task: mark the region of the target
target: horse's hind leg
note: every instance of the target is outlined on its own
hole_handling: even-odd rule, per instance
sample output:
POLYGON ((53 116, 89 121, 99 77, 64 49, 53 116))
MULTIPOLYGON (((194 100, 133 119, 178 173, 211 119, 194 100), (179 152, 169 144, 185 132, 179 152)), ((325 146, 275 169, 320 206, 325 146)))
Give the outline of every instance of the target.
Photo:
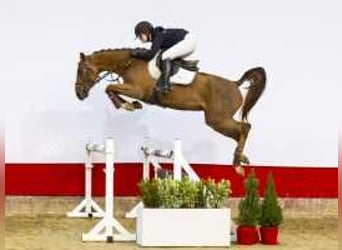
POLYGON ((207 124, 216 131, 228 137, 232 138, 236 141, 238 145, 235 149, 234 154, 233 164, 236 168, 236 170, 239 174, 243 174, 243 170, 241 167, 241 163, 245 163, 248 164, 249 162, 248 158, 243 154, 243 152, 249 131, 251 127, 250 123, 243 122, 239 122, 230 117, 225 119, 215 120, 206 119, 207 124))
POLYGON ((234 153, 234 157, 233 164, 238 165, 239 165, 242 163, 249 164, 249 160, 243 153, 246 142, 248 135, 249 131, 251 127, 250 123, 244 122, 238 122, 241 128, 241 132, 237 147, 236 148, 234 153))

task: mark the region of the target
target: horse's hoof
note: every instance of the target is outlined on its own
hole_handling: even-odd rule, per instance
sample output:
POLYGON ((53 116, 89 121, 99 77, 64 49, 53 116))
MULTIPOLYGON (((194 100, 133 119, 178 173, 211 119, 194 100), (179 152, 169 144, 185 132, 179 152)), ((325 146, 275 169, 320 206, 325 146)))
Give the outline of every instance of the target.
POLYGON ((240 158, 241 163, 243 163, 247 165, 251 164, 250 163, 250 162, 247 156, 245 155, 241 155, 240 158))
POLYGON ((123 104, 122 104, 121 108, 122 108, 128 111, 134 111, 135 109, 135 108, 134 104, 127 102, 123 104))
POLYGON ((239 165, 240 166, 234 166, 235 170, 237 174, 243 177, 245 176, 245 171, 243 167, 239 165))
POLYGON ((135 109, 142 109, 142 107, 143 107, 141 103, 137 101, 133 101, 132 104, 133 104, 135 109))

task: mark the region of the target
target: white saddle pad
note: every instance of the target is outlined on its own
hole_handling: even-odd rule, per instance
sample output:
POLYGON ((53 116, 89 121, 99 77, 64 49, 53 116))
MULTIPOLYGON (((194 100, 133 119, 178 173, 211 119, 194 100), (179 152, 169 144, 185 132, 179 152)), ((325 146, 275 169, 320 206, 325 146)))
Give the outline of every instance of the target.
MULTIPOLYGON (((171 83, 186 85, 191 84, 194 79, 197 72, 191 71, 186 70, 182 68, 180 68, 178 72, 170 78, 171 83)), ((161 74, 161 72, 157 66, 156 65, 156 59, 158 55, 156 57, 151 60, 148 64, 148 69, 149 73, 153 79, 158 80, 161 74)))

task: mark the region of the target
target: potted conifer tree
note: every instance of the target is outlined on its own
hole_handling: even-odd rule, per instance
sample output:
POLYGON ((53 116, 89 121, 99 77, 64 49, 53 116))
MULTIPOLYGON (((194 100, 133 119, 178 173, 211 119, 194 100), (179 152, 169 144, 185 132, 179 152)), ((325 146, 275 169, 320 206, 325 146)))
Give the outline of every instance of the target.
POLYGON ((260 228, 261 239, 261 243, 266 244, 273 245, 278 244, 278 231, 279 231, 278 227, 283 221, 283 217, 282 210, 279 204, 273 176, 274 174, 270 173, 266 184, 264 198, 262 202, 261 209, 261 215, 259 220, 260 228))
POLYGON ((246 193, 244 198, 239 202, 239 214, 237 222, 238 225, 237 230, 237 243, 239 244, 248 245, 255 244, 259 242, 259 235, 257 225, 258 225, 258 221, 260 214, 260 200, 258 192, 259 182, 255 175, 253 170, 248 176, 244 184, 246 193))

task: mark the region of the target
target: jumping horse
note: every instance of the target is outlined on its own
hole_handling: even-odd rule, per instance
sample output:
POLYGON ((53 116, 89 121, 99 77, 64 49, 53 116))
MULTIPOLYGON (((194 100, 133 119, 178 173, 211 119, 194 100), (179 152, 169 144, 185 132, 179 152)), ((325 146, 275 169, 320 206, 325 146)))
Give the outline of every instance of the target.
POLYGON ((141 103, 137 101, 129 102, 120 96, 126 96, 146 103, 179 110, 183 110, 204 111, 205 119, 206 124, 219 133, 227 137, 234 139, 237 143, 234 153, 233 164, 237 173, 243 175, 244 171, 242 167, 243 164, 249 164, 249 160, 243 152, 251 125, 247 120, 248 114, 263 93, 266 85, 266 75, 265 70, 261 67, 253 68, 245 72, 239 80, 235 81, 229 80, 222 77, 201 72, 197 73, 192 83, 188 85, 173 84, 173 88, 171 92, 167 94, 156 92, 155 89, 156 82, 150 75, 148 69, 148 62, 130 56, 130 49, 109 49, 97 51, 89 55, 80 52, 80 60, 78 64, 77 77, 75 87, 76 95, 80 100, 84 100, 88 95, 90 90, 97 83, 110 73, 115 73, 123 79, 123 83, 109 84, 106 88, 106 93, 114 105, 117 109, 122 108, 129 111, 142 108, 141 103), (246 81, 250 83, 244 99, 239 86, 246 81), (241 118, 237 120, 233 118, 241 107, 241 118), (104 71, 106 75, 101 75, 104 71))

